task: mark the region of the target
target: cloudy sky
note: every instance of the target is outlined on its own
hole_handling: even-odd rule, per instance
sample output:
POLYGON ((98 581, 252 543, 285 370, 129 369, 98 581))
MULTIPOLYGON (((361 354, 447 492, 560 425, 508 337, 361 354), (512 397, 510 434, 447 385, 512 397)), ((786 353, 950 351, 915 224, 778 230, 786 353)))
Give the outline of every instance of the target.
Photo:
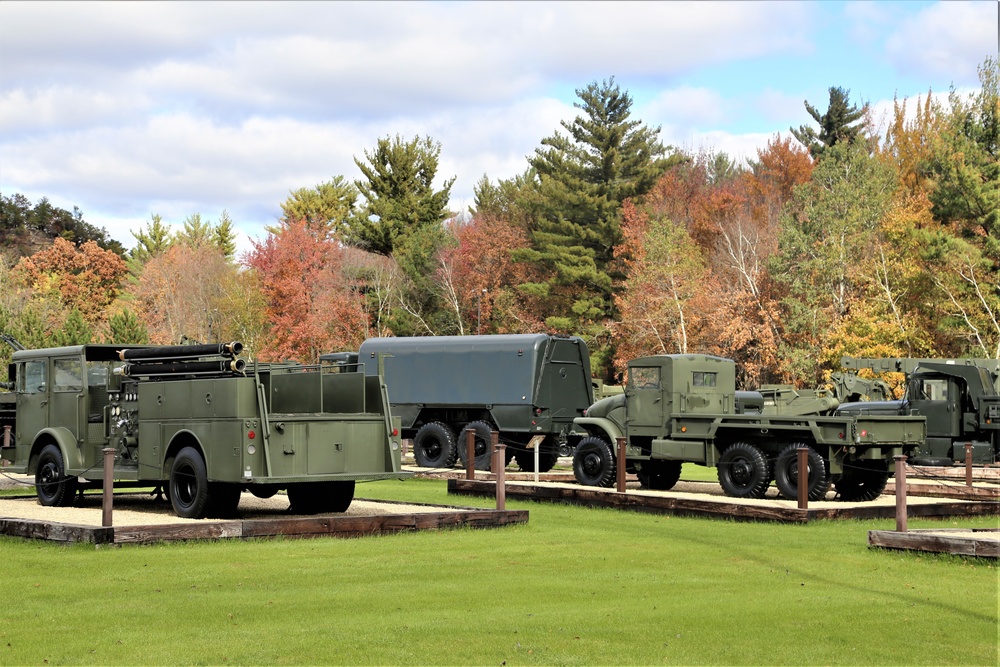
POLYGON ((0 1, 0 192, 82 209, 86 221, 104 228, 127 247, 154 212, 176 226, 195 211, 213 222, 226 209, 237 226, 243 251, 277 219, 290 190, 317 185, 339 174, 351 181, 362 177, 354 161, 386 136, 428 136, 441 143, 439 181, 455 176, 451 208, 464 211, 473 201, 473 185, 485 174, 493 181, 522 173, 539 142, 577 115, 575 90, 611 77, 632 96, 634 117, 660 129, 663 142, 683 149, 724 151, 738 158, 751 157, 776 134, 810 122, 803 100, 825 112, 829 86, 849 88, 852 101, 891 111, 892 99, 978 87, 977 66, 998 51, 998 3, 994 0, 963 2, 319 2, 36 2, 0 1))

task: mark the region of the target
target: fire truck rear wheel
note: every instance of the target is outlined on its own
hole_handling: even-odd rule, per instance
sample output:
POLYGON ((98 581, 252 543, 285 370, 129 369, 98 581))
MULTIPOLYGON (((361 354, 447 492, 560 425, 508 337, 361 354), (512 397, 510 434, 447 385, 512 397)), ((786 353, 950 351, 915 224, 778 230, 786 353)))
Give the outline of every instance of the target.
POLYGON ((208 510, 209 492, 206 464, 199 451, 192 447, 185 447, 177 454, 171 467, 170 480, 170 500, 176 514, 181 517, 188 518, 203 518, 208 510))

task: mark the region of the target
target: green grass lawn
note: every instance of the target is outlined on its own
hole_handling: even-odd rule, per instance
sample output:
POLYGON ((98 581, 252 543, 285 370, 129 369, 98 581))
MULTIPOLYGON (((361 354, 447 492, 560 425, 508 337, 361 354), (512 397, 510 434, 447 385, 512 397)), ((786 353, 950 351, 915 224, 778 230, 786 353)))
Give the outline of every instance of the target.
MULTIPOLYGON (((508 507, 531 511, 527 525, 487 530, 460 529, 369 538, 214 542, 102 548, 0 539, 5 601, 0 612, 0 664, 331 664, 592 665, 707 664, 744 665, 998 665, 998 569, 995 563, 949 556, 870 550, 866 542, 868 529, 893 529, 894 520, 784 525, 675 517, 539 503, 509 502, 508 507)), ((360 484, 358 497, 492 507, 492 500, 449 496, 441 479, 360 484)), ((910 527, 996 527, 996 517, 938 522, 910 520, 910 527)))

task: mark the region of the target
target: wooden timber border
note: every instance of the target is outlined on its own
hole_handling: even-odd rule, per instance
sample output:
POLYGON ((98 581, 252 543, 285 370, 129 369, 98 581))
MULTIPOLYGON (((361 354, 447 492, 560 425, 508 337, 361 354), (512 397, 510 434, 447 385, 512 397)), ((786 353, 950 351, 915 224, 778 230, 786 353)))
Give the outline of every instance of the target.
MULTIPOLYGON (((185 523, 102 527, 86 525, 0 517, 0 535, 68 543, 77 542, 105 545, 140 544, 174 541, 267 538, 279 537, 292 538, 336 537, 346 538, 461 527, 490 528, 526 523, 528 519, 528 510, 496 510, 447 506, 421 505, 421 507, 440 507, 441 511, 406 512, 371 515, 323 515, 224 520, 207 520, 185 523)), ((375 502, 392 504, 390 500, 375 502)), ((418 503, 398 503, 404 506, 418 503)))
POLYGON ((868 532, 868 545, 872 547, 900 550, 910 550, 951 554, 995 559, 1000 558, 1000 529, 983 529, 960 530, 952 529, 922 529, 903 532, 880 530, 873 530, 868 532))
MULTIPOLYGON (((801 523, 821 519, 870 519, 895 517, 895 505, 863 503, 824 503, 822 507, 798 508, 795 501, 766 502, 754 501, 740 501, 722 496, 707 496, 703 499, 690 497, 696 494, 672 495, 668 492, 637 492, 619 493, 614 490, 565 484, 536 484, 521 482, 506 484, 506 498, 520 500, 553 501, 592 507, 622 509, 663 514, 744 520, 801 523)), ((907 510, 909 516, 924 518, 965 516, 1000 515, 1000 502, 936 501, 925 499, 924 502, 909 504, 907 510)), ((448 479, 448 493, 457 495, 490 496, 495 495, 495 482, 482 480, 448 479)))

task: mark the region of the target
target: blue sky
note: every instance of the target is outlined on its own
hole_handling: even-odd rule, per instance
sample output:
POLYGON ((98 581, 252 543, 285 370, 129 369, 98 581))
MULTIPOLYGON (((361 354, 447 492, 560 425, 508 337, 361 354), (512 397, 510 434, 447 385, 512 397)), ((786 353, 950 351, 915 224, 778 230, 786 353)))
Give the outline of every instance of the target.
POLYGON ((660 129, 663 142, 687 150, 722 150, 739 159, 750 158, 775 135, 810 122, 803 100, 825 111, 830 86, 850 88, 852 101, 872 104, 877 121, 891 111, 893 99, 976 89, 978 65, 998 51, 998 4, 993 0, 967 2, 367 2, 0 2, 0 192, 82 209, 86 220, 104 228, 127 247, 154 212, 176 226, 194 212, 214 221, 226 209, 238 227, 242 251, 281 215, 280 204, 292 189, 314 186, 335 176, 361 178, 354 162, 385 136, 429 136, 441 143, 439 181, 455 176, 451 206, 460 211, 472 204, 472 186, 485 174, 493 181, 523 172, 535 147, 577 114, 575 90, 611 76, 634 97, 633 116, 660 129))

